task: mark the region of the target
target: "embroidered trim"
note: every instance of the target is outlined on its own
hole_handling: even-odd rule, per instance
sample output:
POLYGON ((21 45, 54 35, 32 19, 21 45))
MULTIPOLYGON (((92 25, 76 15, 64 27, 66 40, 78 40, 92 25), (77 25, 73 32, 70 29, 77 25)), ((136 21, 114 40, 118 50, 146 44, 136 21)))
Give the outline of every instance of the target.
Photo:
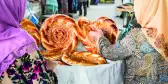
POLYGON ((158 48, 162 48, 164 43, 164 36, 165 35, 161 34, 157 36, 155 40, 154 45, 158 48))
POLYGON ((152 38, 155 39, 154 46, 156 46, 158 48, 163 49, 163 53, 167 58, 168 56, 168 48, 166 47, 168 42, 165 42, 165 36, 162 34, 158 34, 158 32, 157 28, 145 28, 146 30, 147 36, 152 38), (166 44, 166 45, 165 46, 165 44, 166 44))
POLYGON ((168 57, 168 42, 163 45, 164 49, 164 54, 165 52, 166 57, 168 57))
POLYGON ((155 38, 158 32, 157 28, 145 28, 147 29, 146 32, 149 37, 154 38, 155 38))

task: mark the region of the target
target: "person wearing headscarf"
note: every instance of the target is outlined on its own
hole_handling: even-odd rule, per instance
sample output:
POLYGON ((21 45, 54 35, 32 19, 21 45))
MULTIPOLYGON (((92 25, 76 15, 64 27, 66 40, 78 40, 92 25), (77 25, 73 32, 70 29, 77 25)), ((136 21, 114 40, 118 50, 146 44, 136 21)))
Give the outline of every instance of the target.
POLYGON ((46 65, 53 69, 55 67, 50 65, 54 65, 50 63, 52 62, 46 62, 40 54, 37 46, 34 39, 24 30, 20 28, 20 23, 22 20, 23 19, 26 8, 26 1, 28 0, 0 0, 0 13, 1 11, 0 18, 0 83, 3 84, 55 84, 56 79, 55 75, 46 65))
POLYGON ((127 33, 128 34, 116 43, 117 44, 111 45, 110 43, 103 35, 102 31, 92 31, 89 33, 93 40, 97 42, 97 46, 99 50, 99 53, 106 58, 114 61, 117 60, 124 60, 125 62, 125 71, 124 78, 125 84, 167 84, 168 82, 168 30, 168 0, 134 0, 134 4, 135 14, 137 21, 141 26, 143 28, 133 28, 127 33))

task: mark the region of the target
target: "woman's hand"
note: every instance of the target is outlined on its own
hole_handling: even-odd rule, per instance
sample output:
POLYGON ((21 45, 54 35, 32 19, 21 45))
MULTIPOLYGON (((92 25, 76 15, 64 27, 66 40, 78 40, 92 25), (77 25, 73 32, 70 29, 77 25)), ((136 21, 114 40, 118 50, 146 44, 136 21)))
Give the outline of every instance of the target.
POLYGON ((93 41, 98 42, 99 38, 103 36, 104 36, 102 31, 101 30, 97 30, 95 31, 91 31, 90 30, 89 35, 93 41))
POLYGON ((52 62, 54 61, 46 60, 46 63, 49 69, 52 70, 56 67, 56 63, 52 62))

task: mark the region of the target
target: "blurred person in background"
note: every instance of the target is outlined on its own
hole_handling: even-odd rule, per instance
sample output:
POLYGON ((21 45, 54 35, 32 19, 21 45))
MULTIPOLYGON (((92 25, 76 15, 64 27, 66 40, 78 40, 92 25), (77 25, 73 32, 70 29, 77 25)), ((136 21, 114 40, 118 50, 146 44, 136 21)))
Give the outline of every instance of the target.
POLYGON ((41 3, 42 15, 45 15, 45 12, 46 0, 41 0, 41 3))
POLYGON ((84 16, 88 15, 87 14, 87 4, 88 0, 78 0, 79 13, 79 16, 83 16, 82 15, 83 10, 82 12, 82 7, 83 5, 84 12, 84 16))
POLYGON ((55 65, 56 64, 49 61, 46 62, 42 56, 41 55, 34 39, 24 30, 20 28, 20 23, 22 20, 24 16, 26 8, 26 1, 28 0, 0 0, 0 13, 1 11, 0 20, 0 83, 3 84, 57 84, 56 76, 53 72, 52 70, 54 69, 55 65))

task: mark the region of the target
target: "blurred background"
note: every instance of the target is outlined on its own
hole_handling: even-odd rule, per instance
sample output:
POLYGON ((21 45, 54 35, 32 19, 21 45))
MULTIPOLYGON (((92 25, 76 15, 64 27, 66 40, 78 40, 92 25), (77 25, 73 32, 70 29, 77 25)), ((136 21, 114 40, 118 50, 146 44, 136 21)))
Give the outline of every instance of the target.
MULTIPOLYGON (((121 31, 125 28, 129 27, 129 24, 131 24, 130 26, 137 23, 134 17, 134 13, 133 9, 134 3, 133 5, 133 0, 86 0, 87 6, 87 15, 84 17, 86 17, 90 20, 93 21, 97 19, 99 18, 97 17, 105 16, 114 20, 115 21, 118 28, 121 31)), ((68 15, 76 20, 81 16, 79 16, 80 2, 82 0, 28 0, 27 9, 26 11, 25 18, 27 18, 29 19, 40 28, 40 24, 47 18, 51 16, 53 14, 64 14, 68 15)), ((82 9, 85 7, 81 7, 82 9)))

